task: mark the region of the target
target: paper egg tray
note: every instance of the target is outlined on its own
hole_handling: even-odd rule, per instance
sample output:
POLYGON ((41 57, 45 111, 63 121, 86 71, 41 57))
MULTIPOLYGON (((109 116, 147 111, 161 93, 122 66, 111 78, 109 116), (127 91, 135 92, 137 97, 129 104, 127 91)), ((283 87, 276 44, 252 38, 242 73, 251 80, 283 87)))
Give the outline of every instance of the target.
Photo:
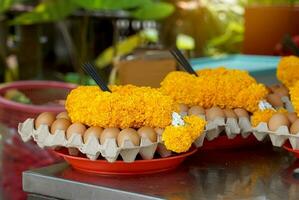
MULTIPOLYGON (((54 148, 63 146, 68 148, 70 155, 78 155, 79 151, 87 156, 90 160, 96 160, 100 156, 104 157, 107 161, 112 162, 116 161, 119 155, 120 155, 124 162, 133 162, 138 154, 144 159, 152 159, 156 151, 162 157, 167 157, 173 154, 172 152, 166 149, 166 148, 162 142, 162 133, 157 133, 157 141, 153 143, 147 138, 141 137, 140 146, 135 147, 130 140, 124 140, 120 147, 117 146, 116 139, 106 139, 104 144, 100 144, 98 139, 96 136, 92 135, 87 139, 86 143, 84 143, 80 134, 74 133, 67 140, 64 131, 58 130, 52 135, 49 131, 49 127, 46 125, 40 125, 39 129, 34 129, 34 119, 28 119, 24 122, 19 124, 18 129, 19 134, 24 142, 28 141, 32 138, 40 147, 50 147, 54 148)), ((205 134, 203 134, 197 139, 203 141, 205 134)))
POLYGON ((296 134, 290 134, 289 129, 287 126, 281 126, 275 131, 270 131, 266 122, 261 122, 258 126, 253 129, 253 133, 257 140, 261 141, 265 139, 268 135, 273 145, 273 146, 280 147, 281 147, 288 139, 290 143, 292 148, 298 150, 299 148, 299 132, 296 134))
POLYGON ((289 112, 294 112, 294 108, 291 102, 289 97, 288 96, 284 96, 282 97, 281 98, 281 99, 284 104, 284 108, 289 112))
POLYGON ((282 103, 283 101, 284 106, 282 107, 278 107, 271 105, 276 109, 278 109, 283 108, 287 110, 289 112, 294 112, 294 108, 291 102, 289 97, 288 96, 285 96, 281 97, 281 99, 282 103))
MULTIPOLYGON (((228 138, 231 139, 235 138, 237 135, 241 134, 243 138, 247 138, 252 132, 252 127, 249 119, 245 117, 241 117, 237 119, 233 118, 227 118, 219 117, 215 119, 207 122, 204 133, 206 139, 210 141, 216 138, 220 135, 221 132, 225 130, 225 132, 228 138)), ((204 138, 200 137, 194 142, 197 147, 203 146, 203 142, 204 138)), ((200 117, 205 118, 204 114, 200 117)))

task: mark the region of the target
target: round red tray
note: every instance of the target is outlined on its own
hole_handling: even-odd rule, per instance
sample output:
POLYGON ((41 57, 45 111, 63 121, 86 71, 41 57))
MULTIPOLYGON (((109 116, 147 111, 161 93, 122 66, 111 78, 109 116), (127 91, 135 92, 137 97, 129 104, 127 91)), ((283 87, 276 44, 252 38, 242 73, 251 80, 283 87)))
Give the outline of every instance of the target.
POLYGON ((299 150, 296 150, 292 149, 292 148, 289 142, 286 142, 283 146, 284 149, 292 153, 293 153, 296 158, 299 158, 299 150))
POLYGON ((229 139, 226 135, 222 135, 218 137, 211 141, 205 140, 202 147, 199 149, 203 150, 207 150, 226 149, 231 149, 247 147, 258 145, 260 142, 256 139, 254 135, 250 135, 246 138, 244 138, 240 135, 238 135, 234 138, 233 139, 229 139))
POLYGON ((161 172, 173 169, 175 168, 186 159, 187 156, 194 154, 198 150, 195 148, 193 148, 188 152, 177 155, 172 156, 165 158, 160 158, 148 160, 137 160, 131 163, 127 163, 122 161, 116 161, 112 163, 105 160, 91 160, 85 157, 81 156, 73 156, 69 155, 67 149, 64 148, 59 150, 55 150, 54 152, 63 157, 74 169, 95 174, 106 175, 126 175, 147 174, 161 172))

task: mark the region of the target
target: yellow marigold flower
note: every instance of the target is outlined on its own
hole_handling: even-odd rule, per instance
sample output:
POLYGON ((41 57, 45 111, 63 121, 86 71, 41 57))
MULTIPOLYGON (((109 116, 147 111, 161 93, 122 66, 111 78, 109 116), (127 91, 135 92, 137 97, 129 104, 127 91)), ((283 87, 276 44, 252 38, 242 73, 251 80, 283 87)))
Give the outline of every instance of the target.
POLYGON ((265 110, 259 110, 253 113, 252 117, 251 118, 251 123, 253 127, 256 127, 259 123, 264 122, 268 122, 272 116, 276 113, 276 111, 271 109, 267 109, 265 110))
POLYGON ((234 109, 235 107, 247 108, 245 109, 251 112, 256 112, 254 111, 258 110, 258 105, 261 99, 262 100, 268 93, 268 92, 265 86, 261 84, 252 84, 246 89, 241 90, 237 95, 233 104, 234 109))
POLYGON ((205 69, 197 71, 199 77, 183 72, 170 72, 161 83, 161 87, 160 90, 165 94, 170 96, 178 103, 186 104, 189 106, 199 105, 205 108, 209 108, 213 106, 218 106, 222 108, 236 108, 238 107, 243 108, 251 112, 257 110, 259 101, 265 98, 268 92, 263 84, 257 84, 254 78, 249 75, 248 72, 239 70, 231 70, 222 67, 214 69, 205 69))
POLYGON ((186 116, 183 118, 185 123, 187 124, 187 128, 191 131, 189 132, 193 141, 197 139, 201 134, 203 131, 206 124, 206 121, 201 118, 197 116, 191 115, 193 116, 186 116))
POLYGON ((177 71, 168 74, 165 79, 161 82, 161 87, 160 89, 163 93, 168 95, 172 97, 177 103, 183 103, 189 105, 196 105, 197 103, 197 96, 195 92, 199 90, 200 86, 193 83, 196 83, 196 76, 188 74, 188 73, 177 71))
POLYGON ((280 61, 277 68, 277 77, 285 86, 290 87, 294 85, 299 79, 299 75, 298 71, 299 65, 299 57, 293 56, 286 56, 288 57, 283 57, 280 61))
POLYGON ((130 86, 115 86, 111 87, 112 93, 102 91, 96 86, 81 86, 71 91, 66 100, 66 109, 73 123, 74 122, 80 122, 89 126, 112 127, 127 128, 129 127, 138 128, 142 126, 157 127, 163 128, 169 125, 172 119, 172 112, 177 109, 177 107, 173 100, 168 96, 164 95, 156 89, 152 89, 148 87, 138 87, 128 85, 130 86))
POLYGON ((185 126, 175 126, 171 125, 166 127, 162 135, 162 139, 167 149, 173 151, 177 153, 185 152, 188 151, 192 144, 202 133, 204 129, 206 123, 205 120, 199 117, 195 116, 188 116, 183 118, 185 122, 185 126))
POLYGON ((294 85, 294 86, 290 88, 290 95, 291 101, 294 107, 295 111, 297 114, 298 116, 299 110, 299 81, 297 81, 294 85))
POLYGON ((274 114, 278 112, 281 113, 287 113, 287 110, 283 108, 281 108, 277 110, 269 109, 263 110, 259 110, 253 113, 252 117, 251 118, 251 123, 253 127, 256 127, 259 123, 264 122, 266 122, 267 123, 274 114))
POLYGON ((288 113, 288 111, 284 108, 279 108, 277 111, 277 112, 282 113, 288 113))

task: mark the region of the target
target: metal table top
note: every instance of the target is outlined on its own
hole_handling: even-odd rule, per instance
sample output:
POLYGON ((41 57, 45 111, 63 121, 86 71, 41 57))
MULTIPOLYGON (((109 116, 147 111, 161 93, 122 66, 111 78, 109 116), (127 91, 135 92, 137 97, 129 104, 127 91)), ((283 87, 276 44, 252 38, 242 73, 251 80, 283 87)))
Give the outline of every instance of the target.
POLYGON ((25 172, 23 174, 23 189, 27 192, 40 195, 62 199, 102 199, 106 200, 113 199, 117 200, 130 199, 163 199, 180 200, 203 199, 217 199, 221 200, 240 199, 252 199, 256 200, 271 199, 299 199, 299 180, 294 175, 293 170, 299 166, 299 161, 282 149, 272 147, 267 145, 248 149, 198 152, 183 163, 180 167, 175 170, 158 174, 138 176, 129 176, 125 177, 119 176, 99 176, 80 172, 73 169, 65 163, 53 165, 47 167, 25 172))

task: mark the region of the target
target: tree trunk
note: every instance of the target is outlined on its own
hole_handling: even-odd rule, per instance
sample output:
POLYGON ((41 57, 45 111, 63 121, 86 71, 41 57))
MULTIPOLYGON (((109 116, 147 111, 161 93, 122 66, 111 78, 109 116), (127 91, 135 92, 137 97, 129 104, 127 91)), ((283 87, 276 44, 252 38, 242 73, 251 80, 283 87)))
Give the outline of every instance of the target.
POLYGON ((42 46, 39 40, 40 38, 40 26, 38 25, 30 25, 26 26, 19 26, 18 29, 19 43, 17 53, 18 60, 19 66, 19 77, 21 80, 32 79, 40 79, 43 77, 42 74, 42 46))

